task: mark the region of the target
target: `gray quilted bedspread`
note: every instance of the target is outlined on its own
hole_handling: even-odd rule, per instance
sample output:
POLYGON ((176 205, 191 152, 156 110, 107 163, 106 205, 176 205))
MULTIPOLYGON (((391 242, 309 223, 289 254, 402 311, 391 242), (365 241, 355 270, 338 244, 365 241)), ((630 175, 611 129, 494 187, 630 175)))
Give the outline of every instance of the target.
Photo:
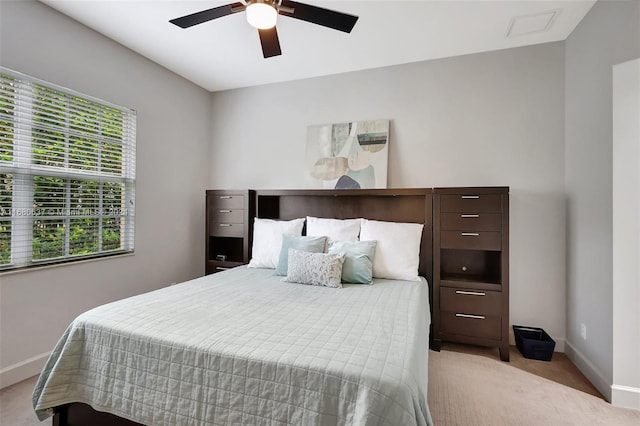
POLYGON ((51 415, 53 407, 72 402, 84 402, 95 408, 147 425, 401 425, 426 425, 432 423, 426 400, 429 319, 428 288, 426 282, 375 280, 374 285, 347 285, 341 289, 309 286, 283 282, 269 270, 240 267, 98 307, 79 316, 68 328, 56 346, 40 376, 33 394, 34 407, 41 420, 51 415))

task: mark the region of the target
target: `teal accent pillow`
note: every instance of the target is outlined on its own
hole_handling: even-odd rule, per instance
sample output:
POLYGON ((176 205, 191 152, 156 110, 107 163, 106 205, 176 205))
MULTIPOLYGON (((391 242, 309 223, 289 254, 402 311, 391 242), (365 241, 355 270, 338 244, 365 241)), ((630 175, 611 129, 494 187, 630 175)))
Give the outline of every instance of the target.
POLYGON ((345 253, 346 257, 342 269, 342 281, 346 283, 361 284, 371 284, 373 277, 373 262, 377 241, 336 241, 330 243, 328 253, 332 254, 345 253))
POLYGON ((279 275, 286 276, 288 268, 288 255, 289 249, 295 249, 301 251, 315 253, 323 253, 325 248, 327 237, 323 236, 322 237, 308 236, 294 236, 285 234, 283 237, 279 260, 275 270, 275 275, 279 275))

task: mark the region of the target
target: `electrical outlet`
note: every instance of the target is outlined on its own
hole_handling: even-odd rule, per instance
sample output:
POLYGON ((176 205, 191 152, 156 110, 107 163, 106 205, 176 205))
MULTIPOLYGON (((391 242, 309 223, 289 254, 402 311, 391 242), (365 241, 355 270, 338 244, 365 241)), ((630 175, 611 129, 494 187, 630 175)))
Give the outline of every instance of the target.
POLYGON ((580 333, 581 337, 585 340, 587 339, 587 329, 585 324, 583 323, 581 323, 580 328, 580 333))

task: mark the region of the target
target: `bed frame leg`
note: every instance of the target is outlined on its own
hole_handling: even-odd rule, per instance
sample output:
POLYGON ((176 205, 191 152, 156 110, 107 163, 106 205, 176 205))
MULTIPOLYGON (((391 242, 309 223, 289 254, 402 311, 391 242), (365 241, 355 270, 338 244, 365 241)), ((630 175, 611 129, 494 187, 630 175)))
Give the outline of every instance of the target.
POLYGON ((68 405, 64 405, 64 406, 57 407, 54 415, 52 418, 52 426, 67 426, 68 424, 68 420, 67 411, 68 405))
POLYGON ((441 343, 443 342, 439 339, 433 339, 431 340, 430 349, 437 352, 440 352, 441 348, 441 343))

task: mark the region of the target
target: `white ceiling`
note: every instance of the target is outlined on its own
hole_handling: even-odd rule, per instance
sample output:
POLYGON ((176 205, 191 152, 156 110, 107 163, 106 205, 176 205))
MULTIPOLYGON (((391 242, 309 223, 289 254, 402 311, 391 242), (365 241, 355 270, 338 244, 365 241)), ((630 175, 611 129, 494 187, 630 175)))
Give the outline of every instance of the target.
POLYGON ((277 26, 282 52, 281 56, 264 59, 256 30, 247 24, 244 13, 238 13, 186 29, 182 29, 169 23, 170 19, 233 2, 235 0, 139 0, 135 1, 77 0, 40 0, 46 4, 182 76, 207 90, 214 91, 286 81, 507 48, 564 40, 592 7, 596 0, 567 0, 563 1, 525 0, 491 1, 483 0, 429 0, 395 1, 372 0, 346 1, 298 0, 302 2, 360 16, 352 32, 348 34, 280 15, 277 26), (506 37, 513 18, 532 15, 530 19, 517 21, 511 30, 519 35, 506 37), (547 30, 543 29, 555 12, 555 17, 547 30), (542 26, 538 32, 536 25, 542 26))

